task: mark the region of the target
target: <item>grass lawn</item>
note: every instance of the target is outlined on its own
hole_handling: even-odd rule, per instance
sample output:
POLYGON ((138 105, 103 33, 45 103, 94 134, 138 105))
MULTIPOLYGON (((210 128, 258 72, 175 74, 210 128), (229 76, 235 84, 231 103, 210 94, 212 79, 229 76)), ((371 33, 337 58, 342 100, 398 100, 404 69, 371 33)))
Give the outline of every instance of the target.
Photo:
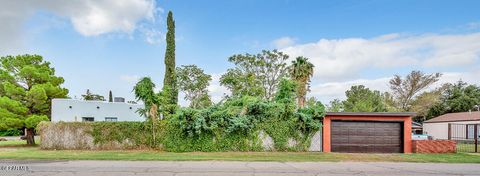
POLYGON ((26 141, 24 140, 10 140, 8 141, 0 141, 0 147, 14 147, 26 145, 26 141))
MULTIPOLYGON (((11 147, 30 147, 26 145, 26 140, 9 140, 7 141, 0 141, 0 148, 11 147)), ((38 145, 41 141, 39 137, 37 136, 36 135, 35 140, 36 144, 38 145)))
POLYGON ((15 159, 19 160, 34 159, 57 160, 147 160, 170 161, 190 161, 213 160, 236 161, 290 161, 294 162, 317 161, 330 161, 334 162, 345 161, 390 162, 427 162, 450 163, 480 163, 480 155, 476 154, 459 153, 455 154, 356 154, 334 153, 297 152, 213 152, 209 153, 203 152, 181 153, 175 153, 147 150, 142 151, 138 150, 116 151, 97 151, 75 150, 41 150, 37 147, 4 147, 0 149, 0 159, 15 159))
MULTIPOLYGON (((471 143, 473 144, 461 143, 457 143, 457 151, 464 152, 474 152, 475 150, 475 144, 471 143)), ((477 145, 477 151, 480 151, 480 145, 477 145)))

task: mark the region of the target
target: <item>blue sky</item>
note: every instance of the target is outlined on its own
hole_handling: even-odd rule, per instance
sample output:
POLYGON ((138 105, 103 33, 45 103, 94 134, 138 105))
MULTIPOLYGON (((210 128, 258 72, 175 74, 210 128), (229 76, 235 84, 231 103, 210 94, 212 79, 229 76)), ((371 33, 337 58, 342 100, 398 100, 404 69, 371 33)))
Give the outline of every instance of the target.
POLYGON ((196 64, 214 77, 210 87, 212 98, 216 100, 229 91, 218 85, 218 77, 233 65, 226 61, 229 56, 240 53, 255 53, 265 49, 280 49, 293 57, 301 55, 309 57, 316 67, 310 94, 326 103, 334 98, 343 98, 344 91, 354 84, 364 84, 373 89, 384 91, 388 90, 387 80, 394 74, 404 75, 415 68, 427 72, 442 72, 444 76, 440 82, 452 82, 460 79, 479 85, 480 63, 480 1, 447 1, 433 0, 389 1, 385 0, 345 1, 296 1, 284 0, 192 1, 108 0, 98 1, 82 0, 66 1, 44 0, 40 1, 0 1, 0 22, 5 25, 0 26, 0 55, 17 54, 40 54, 56 68, 58 74, 66 79, 64 86, 70 89, 70 97, 79 97, 87 88, 98 94, 108 95, 108 90, 112 90, 114 95, 134 99, 131 90, 136 80, 144 76, 151 76, 161 88, 164 69, 163 61, 165 46, 164 36, 166 12, 172 9, 176 22, 177 52, 177 65, 196 64))

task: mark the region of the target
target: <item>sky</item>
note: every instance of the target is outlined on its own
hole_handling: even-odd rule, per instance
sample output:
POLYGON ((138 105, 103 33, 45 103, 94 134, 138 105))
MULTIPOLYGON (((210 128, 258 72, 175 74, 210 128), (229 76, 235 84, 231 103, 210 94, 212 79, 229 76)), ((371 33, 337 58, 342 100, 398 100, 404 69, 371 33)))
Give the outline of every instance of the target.
MULTIPOLYGON (((363 84, 372 89, 388 92, 388 80, 396 74, 403 76, 416 69, 428 73, 439 72, 443 74, 439 82, 431 88, 444 83, 462 80, 472 84, 480 84, 480 1, 474 0, 453 1, 437 0, 406 0, 400 1, 378 0, 341 0, 337 1, 303 0, 207 0, 203 1, 157 0, 30 0, 18 1, 0 0, 0 55, 39 54, 56 69, 56 74, 65 78, 64 86, 70 90, 69 97, 80 98, 87 90, 107 97, 110 89, 114 96, 124 97, 128 100, 134 100, 132 89, 137 80, 148 75, 154 80, 159 91, 163 83, 166 23, 167 11, 173 11, 176 27, 176 66, 192 64, 198 65, 213 77, 209 90, 213 100, 217 101, 230 92, 219 84, 218 79, 232 64, 226 60, 233 54, 257 53, 263 50, 278 49, 293 58, 305 55, 315 66, 310 95, 326 103, 336 98, 345 99, 344 92, 353 85, 363 84)), ((186 105, 186 101, 182 99, 181 104, 186 105)))

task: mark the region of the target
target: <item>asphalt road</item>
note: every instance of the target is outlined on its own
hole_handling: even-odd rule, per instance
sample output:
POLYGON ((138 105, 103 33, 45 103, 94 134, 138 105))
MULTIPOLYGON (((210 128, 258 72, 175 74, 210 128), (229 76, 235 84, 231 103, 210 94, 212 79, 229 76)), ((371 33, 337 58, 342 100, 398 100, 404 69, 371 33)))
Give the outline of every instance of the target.
POLYGON ((0 176, 28 175, 63 176, 121 176, 174 175, 178 176, 187 175, 206 175, 210 176, 215 175, 417 175, 429 175, 433 176, 446 175, 480 175, 480 164, 446 164, 424 163, 396 163, 380 162, 376 163, 358 162, 236 162, 214 161, 202 161, 198 162, 186 161, 179 162, 163 161, 24 161, 0 160, 0 176))

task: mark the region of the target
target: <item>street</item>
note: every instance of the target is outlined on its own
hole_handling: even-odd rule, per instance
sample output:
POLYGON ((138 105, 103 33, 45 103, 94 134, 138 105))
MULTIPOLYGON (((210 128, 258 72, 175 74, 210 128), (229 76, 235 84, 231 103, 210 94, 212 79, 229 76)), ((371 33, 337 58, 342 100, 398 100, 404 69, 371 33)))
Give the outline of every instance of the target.
POLYGON ((185 175, 417 175, 480 175, 480 164, 450 164, 428 163, 402 163, 380 162, 371 163, 367 162, 241 162, 219 161, 40 161, 32 160, 28 161, 0 160, 0 176, 22 175, 49 176, 103 176, 107 175, 118 176, 126 176, 135 175, 139 176, 156 175, 174 175, 178 176, 185 175))

